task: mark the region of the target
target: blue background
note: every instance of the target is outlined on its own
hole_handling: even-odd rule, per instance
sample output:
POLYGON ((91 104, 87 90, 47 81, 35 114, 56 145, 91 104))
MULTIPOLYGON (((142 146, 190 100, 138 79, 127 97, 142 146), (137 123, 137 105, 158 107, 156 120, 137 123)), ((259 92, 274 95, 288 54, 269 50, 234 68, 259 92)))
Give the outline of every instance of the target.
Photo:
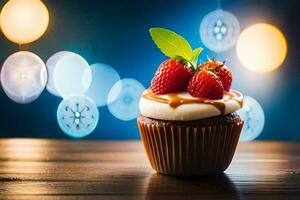
MULTIPOLYGON (((136 78, 147 88, 158 65, 166 58, 154 45, 148 33, 149 27, 163 27, 171 29, 183 35, 191 44, 193 48, 203 46, 199 37, 199 25, 203 17, 209 12, 217 8, 217 1, 205 1, 201 0, 191 1, 183 0, 179 1, 139 0, 107 0, 103 1, 97 0, 63 0, 59 1, 45 0, 50 13, 50 25, 44 36, 37 41, 29 45, 28 50, 37 54, 45 61, 55 52, 63 50, 73 51, 83 56, 90 63, 101 62, 113 66, 119 73, 122 78, 136 78)), ((227 63, 234 73, 234 79, 233 88, 240 90, 246 95, 252 96, 258 100, 264 108, 266 116, 266 124, 263 132, 258 139, 300 140, 299 126, 300 120, 299 113, 300 85, 299 26, 300 22, 299 11, 300 7, 297 1, 251 0, 223 0, 221 8, 232 12, 238 17, 242 29, 254 23, 261 22, 267 22, 276 25, 283 31, 287 38, 289 48, 287 57, 282 67, 275 71, 267 74, 259 74, 253 73, 242 67, 236 57, 235 48, 217 55, 217 59, 228 59, 227 63)), ((13 102, 1 90, 0 95, 1 110, 0 123, 0 137, 28 137, 69 138, 59 129, 56 119, 56 110, 61 100, 45 91, 34 103, 26 105, 19 105, 13 102)), ((106 106, 100 109, 100 119, 97 129, 85 139, 126 139, 139 138, 135 120, 124 122, 116 119, 109 112, 106 106)), ((18 46, 10 42, 0 34, 0 63, 4 61, 10 54, 18 50, 18 46)), ((201 56, 201 60, 206 60, 206 55, 212 56, 216 54, 206 49, 201 56)), ((6 1, 2 0, 0 4, 4 5, 6 1)))

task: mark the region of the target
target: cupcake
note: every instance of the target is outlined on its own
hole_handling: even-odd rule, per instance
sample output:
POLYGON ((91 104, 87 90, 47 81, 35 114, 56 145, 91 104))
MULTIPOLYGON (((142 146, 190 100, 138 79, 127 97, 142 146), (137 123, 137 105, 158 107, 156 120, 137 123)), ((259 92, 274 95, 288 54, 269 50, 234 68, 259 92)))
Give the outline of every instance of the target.
POLYGON ((141 137, 148 158, 153 169, 162 174, 177 176, 197 176, 222 173, 230 164, 235 151, 243 124, 243 120, 234 112, 242 107, 243 101, 243 96, 239 91, 231 90, 232 76, 231 72, 224 62, 219 62, 213 59, 199 65, 197 65, 197 59, 202 50, 201 47, 193 50, 187 41, 181 36, 169 30, 161 28, 151 28, 150 33, 153 40, 163 53, 170 58, 160 65, 152 79, 150 88, 144 91, 139 102, 139 106, 141 114, 137 119, 141 137))

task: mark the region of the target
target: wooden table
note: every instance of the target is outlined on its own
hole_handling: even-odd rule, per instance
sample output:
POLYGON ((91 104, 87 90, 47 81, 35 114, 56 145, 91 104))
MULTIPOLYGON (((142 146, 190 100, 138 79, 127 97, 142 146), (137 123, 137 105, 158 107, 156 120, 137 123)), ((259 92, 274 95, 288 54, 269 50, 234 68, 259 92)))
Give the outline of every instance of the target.
POLYGON ((191 178, 176 178, 156 174, 150 167, 146 158, 141 142, 137 141, 114 142, 106 141, 78 141, 56 140, 26 139, 1 139, 0 144, 0 199, 32 200, 37 199, 90 199, 197 199, 245 199, 300 199, 300 143, 266 142, 240 143, 232 163, 225 174, 213 177, 191 178))

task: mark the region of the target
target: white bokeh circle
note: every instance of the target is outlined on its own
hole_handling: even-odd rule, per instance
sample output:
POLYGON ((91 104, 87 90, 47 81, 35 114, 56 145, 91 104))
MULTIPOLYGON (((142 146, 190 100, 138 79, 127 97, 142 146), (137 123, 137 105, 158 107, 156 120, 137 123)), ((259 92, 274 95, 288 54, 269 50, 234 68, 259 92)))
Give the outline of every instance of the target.
MULTIPOLYGON (((101 63, 95 63, 90 66, 92 73, 92 82, 89 88, 86 93, 86 95, 92 99, 93 99, 97 106, 104 106, 112 102, 107 102, 108 95, 111 89, 116 82, 120 80, 120 77, 117 71, 112 68, 111 66, 101 63)), ((110 99, 113 101, 116 99, 110 99)))
POLYGON ((233 47, 240 33, 240 27, 238 19, 231 13, 227 11, 221 9, 217 9, 207 14, 203 19, 200 25, 200 36, 203 43, 206 47, 215 52, 220 52, 228 50, 233 47))
POLYGON ((48 71, 49 79, 47 85, 47 89, 51 94, 65 98, 75 95, 81 95, 85 93, 91 85, 92 77, 92 73, 89 65, 85 59, 79 55, 75 53, 67 51, 62 51, 56 53, 49 58, 46 63, 48 71))
POLYGON ((46 67, 44 63, 40 57, 33 53, 25 51, 20 51, 9 56, 4 63, 1 70, 1 81, 2 87, 7 96, 12 100, 17 103, 25 104, 33 102, 34 100, 38 98, 44 89, 47 82, 47 72, 46 67))
POLYGON ((119 80, 112 88, 109 93, 108 98, 108 106, 109 110, 113 116, 120 120, 127 121, 134 119, 140 114, 139 107, 139 101, 142 93, 145 89, 143 85, 141 83, 134 79, 128 78, 120 80, 119 80))
POLYGON ((253 98, 249 96, 245 96, 244 99, 244 103, 243 108, 237 111, 237 113, 241 116, 244 121, 244 125, 240 136, 240 141, 245 141, 243 142, 251 141, 258 137, 261 133, 263 130, 265 121, 265 117, 263 109, 259 103, 253 98))
POLYGON ((91 99, 86 96, 80 95, 82 96, 73 96, 65 99, 59 104, 57 112, 57 118, 59 126, 63 132, 72 137, 77 138, 81 138, 86 136, 93 132, 96 127, 98 123, 99 117, 99 112, 95 103, 91 99))

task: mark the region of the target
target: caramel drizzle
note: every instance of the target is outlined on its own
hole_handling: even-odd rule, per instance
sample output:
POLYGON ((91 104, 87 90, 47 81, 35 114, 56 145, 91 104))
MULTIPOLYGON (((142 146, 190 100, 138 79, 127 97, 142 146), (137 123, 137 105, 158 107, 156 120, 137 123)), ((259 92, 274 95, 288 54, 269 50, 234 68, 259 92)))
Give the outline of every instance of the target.
POLYGON ((240 105, 242 108, 243 104, 243 98, 241 94, 235 91, 230 91, 230 92, 226 94, 231 98, 224 100, 213 100, 204 98, 190 99, 178 96, 178 94, 176 93, 172 93, 165 95, 168 97, 164 97, 156 95, 150 90, 148 90, 142 94, 143 97, 147 99, 163 103, 168 104, 171 106, 169 107, 175 108, 181 105, 186 104, 200 103, 209 104, 214 106, 223 114, 225 114, 226 102, 227 101, 232 100, 230 99, 237 101, 240 105))

